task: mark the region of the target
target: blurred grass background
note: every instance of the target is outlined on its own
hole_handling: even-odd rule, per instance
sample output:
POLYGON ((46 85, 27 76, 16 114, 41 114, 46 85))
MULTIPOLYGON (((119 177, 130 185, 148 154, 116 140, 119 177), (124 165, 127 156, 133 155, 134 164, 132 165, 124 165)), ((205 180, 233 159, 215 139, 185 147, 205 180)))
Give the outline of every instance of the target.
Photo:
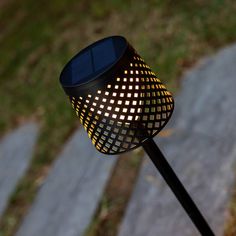
MULTIPOLYGON (((0 117, 0 136, 28 119, 37 120, 41 125, 41 131, 37 149, 29 170, 18 186, 0 223, 0 236, 12 236, 33 200, 38 188, 47 174, 52 162, 73 130, 78 126, 78 122, 73 113, 58 82, 59 74, 63 66, 78 50, 94 41, 106 36, 118 34, 123 35, 132 43, 137 50, 171 91, 177 91, 182 73, 191 66, 201 57, 211 54, 218 49, 236 41, 236 0, 213 0, 209 1, 201 0, 184 1, 158 0, 141 1, 127 0, 73 0, 69 1, 63 0, 40 1, 26 0, 0 0, 0 92, 1 96, 0 117)), ((115 202, 111 193, 116 181, 111 181, 109 189, 104 197, 100 207, 88 232, 88 236, 103 235, 115 235, 121 217, 129 194, 120 202, 115 202), (107 217, 105 222, 101 215, 105 208, 107 217), (114 208, 119 212, 112 216, 114 208)), ((226 227, 226 235, 235 235, 236 213, 236 196, 231 205, 231 216, 226 227)), ((126 158, 126 163, 132 170, 131 183, 135 178, 140 162, 126 158)), ((118 170, 123 168, 122 163, 118 170)), ((131 188, 127 186, 126 191, 131 188)))

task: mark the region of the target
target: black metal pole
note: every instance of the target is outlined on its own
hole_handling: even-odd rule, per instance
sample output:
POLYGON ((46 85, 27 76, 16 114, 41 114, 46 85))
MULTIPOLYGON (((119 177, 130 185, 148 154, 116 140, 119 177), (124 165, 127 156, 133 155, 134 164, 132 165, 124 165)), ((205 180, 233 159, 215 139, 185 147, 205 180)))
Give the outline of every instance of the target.
POLYGON ((210 227, 199 210, 186 190, 169 164, 156 144, 153 140, 154 139, 151 139, 144 142, 143 145, 144 150, 145 150, 158 170, 177 198, 201 234, 203 236, 214 236, 214 234, 210 227))

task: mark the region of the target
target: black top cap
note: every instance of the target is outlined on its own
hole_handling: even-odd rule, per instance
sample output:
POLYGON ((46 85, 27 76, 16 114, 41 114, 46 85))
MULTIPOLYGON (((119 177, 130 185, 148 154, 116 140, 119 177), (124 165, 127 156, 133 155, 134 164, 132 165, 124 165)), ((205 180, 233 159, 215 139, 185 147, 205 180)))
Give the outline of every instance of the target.
POLYGON ((128 47, 128 42, 124 37, 120 36, 111 36, 100 40, 90 45, 82 50, 71 59, 65 66, 60 76, 60 82, 65 91, 68 95, 75 96, 83 90, 83 88, 86 88, 98 83, 103 83, 106 78, 110 76, 115 67, 119 65, 124 58, 128 47))

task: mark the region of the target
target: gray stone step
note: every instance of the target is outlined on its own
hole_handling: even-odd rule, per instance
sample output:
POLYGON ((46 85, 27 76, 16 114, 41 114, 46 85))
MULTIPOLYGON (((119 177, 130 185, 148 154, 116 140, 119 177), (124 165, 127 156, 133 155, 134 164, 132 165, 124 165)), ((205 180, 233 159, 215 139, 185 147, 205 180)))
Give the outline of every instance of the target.
MULTIPOLYGON (((236 59, 236 46, 232 46, 224 49, 211 58, 206 59, 185 75, 182 89, 176 100, 176 107, 173 118, 167 128, 174 132, 168 137, 159 137, 155 139, 158 144, 173 168, 207 219, 217 235, 223 235, 224 224, 227 214, 228 204, 231 197, 235 175, 236 149, 236 111, 235 107, 236 97, 236 69, 235 65, 236 59)), ((199 234, 195 227, 149 159, 146 157, 140 172, 138 180, 123 221, 120 228, 119 236, 155 236, 194 236, 199 234)))
POLYGON ((21 126, 15 130, 4 136, 0 141, 0 217, 5 209, 7 205, 9 198, 11 194, 14 190, 19 180, 24 174, 26 170, 33 155, 34 148, 37 138, 39 129, 36 123, 29 123, 21 126))
POLYGON ((21 236, 78 236, 83 235, 91 220, 95 212, 97 206, 100 200, 107 181, 110 176, 113 167, 118 157, 100 154, 92 145, 90 140, 82 129, 79 129, 68 142, 53 167, 48 177, 39 192, 33 205, 16 235, 21 236))

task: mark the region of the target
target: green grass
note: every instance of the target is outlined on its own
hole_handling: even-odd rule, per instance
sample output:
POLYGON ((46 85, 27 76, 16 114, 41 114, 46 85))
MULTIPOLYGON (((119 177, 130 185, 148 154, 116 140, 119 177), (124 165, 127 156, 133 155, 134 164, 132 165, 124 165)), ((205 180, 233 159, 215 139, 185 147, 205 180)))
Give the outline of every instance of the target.
POLYGON ((115 0, 72 1, 58 0, 47 1, 43 0, 39 1, 28 0, 16 1, 12 0, 5 4, 0 11, 0 25, 1 29, 0 40, 0 88, 1 100, 0 115, 0 131, 1 135, 28 119, 37 120, 41 125, 41 131, 37 149, 29 170, 18 186, 12 197, 8 208, 0 224, 0 236, 12 236, 23 216, 33 200, 38 187, 40 183, 47 173, 48 169, 67 138, 78 124, 61 88, 58 82, 59 73, 67 60, 84 46, 107 35, 120 34, 127 37, 147 62, 173 92, 178 88, 180 75, 201 57, 209 54, 221 47, 236 41, 236 2, 232 0, 215 0, 209 1, 199 0, 189 1, 151 0, 147 1, 115 0))
POLYGON ((98 207, 97 206, 97 211, 87 230, 83 236, 112 236, 116 235, 119 227, 120 221, 121 220, 133 190, 137 175, 142 162, 143 150, 140 148, 134 151, 132 156, 129 153, 122 155, 118 160, 111 176, 108 184, 104 192, 103 197, 98 207))

